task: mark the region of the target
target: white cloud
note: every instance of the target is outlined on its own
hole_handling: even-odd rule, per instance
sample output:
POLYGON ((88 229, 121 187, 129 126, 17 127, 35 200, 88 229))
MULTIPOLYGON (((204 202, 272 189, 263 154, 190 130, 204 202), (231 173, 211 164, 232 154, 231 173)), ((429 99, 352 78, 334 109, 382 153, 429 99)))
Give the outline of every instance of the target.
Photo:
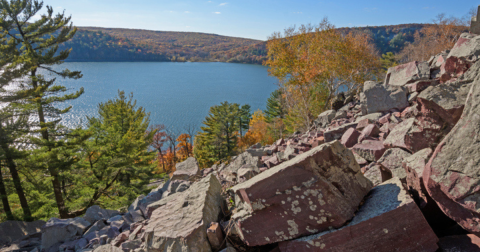
POLYGON ((228 4, 229 3, 224 2, 226 3, 222 3, 218 5, 220 6, 224 6, 228 4))
POLYGON ((207 3, 214 3, 212 1, 208 1, 207 3))
POLYGON ((221 14, 221 12, 212 12, 215 14, 221 14))
POLYGON ((292 12, 295 14, 303 14, 303 12, 292 12))
POLYGON ((191 26, 186 26, 186 28, 191 28, 191 26))

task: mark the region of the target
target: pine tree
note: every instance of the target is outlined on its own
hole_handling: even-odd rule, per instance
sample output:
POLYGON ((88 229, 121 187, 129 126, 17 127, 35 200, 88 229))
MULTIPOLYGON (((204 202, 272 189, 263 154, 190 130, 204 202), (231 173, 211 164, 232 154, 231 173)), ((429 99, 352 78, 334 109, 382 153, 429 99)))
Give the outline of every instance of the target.
POLYGON ((39 137, 33 138, 32 142, 38 147, 36 154, 40 155, 36 161, 43 161, 41 167, 50 173, 55 198, 61 218, 67 218, 71 216, 68 212, 62 192, 62 172, 66 172, 76 161, 73 154, 67 151, 76 151, 74 145, 79 144, 86 136, 72 135, 71 131, 59 125, 61 115, 67 113, 71 108, 60 109, 54 105, 78 98, 83 92, 83 88, 74 93, 66 94, 67 89, 63 86, 56 84, 56 79, 47 77, 39 73, 39 69, 63 78, 77 79, 82 77, 81 72, 75 71, 54 69, 53 66, 61 64, 69 56, 70 50, 59 51, 59 45, 71 39, 77 31, 70 22, 71 18, 62 13, 54 15, 52 6, 46 6, 47 13, 42 15, 37 21, 31 19, 43 8, 43 1, 31 0, 0 0, 0 30, 3 31, 1 53, 8 56, 3 76, 28 76, 28 80, 21 83, 19 89, 13 97, 23 100, 26 104, 35 105, 35 115, 38 119, 38 131, 39 137))
POLYGON ((270 96, 267 100, 266 110, 264 112, 266 116, 266 120, 269 124, 272 120, 276 118, 279 118, 283 119, 285 115, 283 98, 282 95, 282 90, 278 89, 273 92, 272 92, 270 96))
POLYGON ((148 130, 149 124, 149 114, 141 107, 137 107, 132 95, 128 97, 120 90, 117 97, 99 105, 99 117, 88 118, 88 130, 92 133, 92 137, 85 143, 84 150, 85 156, 79 168, 85 170, 81 174, 85 180, 85 184, 88 188, 88 195, 81 195, 86 203, 84 209, 98 202, 101 197, 117 195, 107 204, 115 204, 115 202, 126 203, 132 200, 140 193, 139 188, 149 182, 155 167, 153 161, 156 153, 148 149, 157 130, 148 130))
POLYGON ((239 117, 239 123, 238 128, 239 126, 240 137, 242 137, 244 132, 247 132, 249 128, 250 118, 252 117, 251 110, 251 106, 247 104, 245 104, 241 108, 240 107, 238 119, 239 117))

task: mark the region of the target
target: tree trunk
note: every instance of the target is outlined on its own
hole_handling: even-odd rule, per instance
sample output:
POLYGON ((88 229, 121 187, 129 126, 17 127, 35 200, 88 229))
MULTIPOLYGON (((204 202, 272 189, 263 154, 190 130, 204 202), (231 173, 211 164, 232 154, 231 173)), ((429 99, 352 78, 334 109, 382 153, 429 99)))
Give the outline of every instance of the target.
MULTIPOLYGON (((48 168, 50 174, 53 178, 52 183, 55 197, 60 216, 60 218, 64 219, 69 217, 68 211, 66 210, 61 188, 61 184, 59 179, 59 175, 55 167, 51 167, 50 164, 48 168)), ((44 128, 46 124, 43 108, 41 101, 41 97, 37 95, 38 100, 37 105, 38 114, 40 123, 40 127, 42 128, 41 133, 42 137, 45 141, 49 141, 48 129, 44 128)), ((33 87, 35 88, 39 87, 37 81, 32 81, 33 87)), ((31 74, 32 78, 36 76, 36 70, 32 70, 31 74)), ((50 146, 48 151, 51 151, 50 146)))
POLYGON ((6 214, 7 218, 7 220, 14 220, 14 217, 9 204, 8 197, 7 193, 6 192, 5 185, 3 179, 3 175, 1 171, 1 165, 0 167, 0 196, 2 200, 3 208, 6 214))

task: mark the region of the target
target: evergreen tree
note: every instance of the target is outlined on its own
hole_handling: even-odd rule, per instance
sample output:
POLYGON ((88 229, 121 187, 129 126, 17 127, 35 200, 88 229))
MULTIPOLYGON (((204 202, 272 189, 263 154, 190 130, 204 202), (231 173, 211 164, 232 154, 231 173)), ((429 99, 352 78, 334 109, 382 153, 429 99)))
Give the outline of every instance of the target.
POLYGON ((240 136, 241 138, 244 134, 243 133, 248 131, 249 127, 250 120, 252 116, 251 111, 251 106, 247 104, 245 104, 241 108, 240 107, 238 119, 239 117, 239 123, 238 127, 239 127, 240 136))
POLYGON ((272 92, 270 96, 267 100, 266 110, 264 112, 266 116, 266 120, 269 124, 272 120, 276 118, 279 118, 283 119, 285 115, 283 98, 282 95, 282 90, 278 89, 273 92, 272 92))
POLYGON ((152 161, 155 157, 155 152, 148 150, 157 130, 148 130, 149 122, 149 114, 141 107, 137 107, 132 95, 128 97, 120 90, 117 97, 99 105, 99 118, 88 118, 88 128, 92 135, 90 139, 85 142, 84 150, 85 156, 80 166, 84 171, 80 174, 85 183, 87 194, 80 195, 85 203, 84 209, 97 203, 101 197, 116 196, 111 198, 111 202, 102 204, 117 207, 134 199, 142 191, 138 190, 145 184, 149 182, 155 167, 152 161))
POLYGON ((395 56, 392 52, 387 52, 386 54, 382 54, 381 60, 380 58, 382 69, 385 71, 383 72, 387 72, 390 67, 393 67, 398 65, 398 63, 395 56))
POLYGON ((70 22, 71 17, 66 17, 64 13, 54 15, 52 6, 46 6, 47 13, 42 15, 36 22, 31 19, 43 8, 43 1, 31 0, 0 0, 0 29, 3 33, 1 39, 2 43, 1 50, 3 55, 7 55, 8 61, 4 70, 3 76, 28 76, 28 80, 21 83, 17 92, 12 96, 22 100, 27 104, 35 105, 35 115, 38 119, 38 137, 33 138, 32 142, 38 147, 36 154, 38 154, 37 161, 43 161, 40 166, 50 174, 55 198, 61 218, 67 218, 71 216, 68 212, 62 192, 62 172, 67 172, 76 161, 73 152, 65 153, 76 149, 73 145, 80 143, 86 137, 77 135, 78 131, 70 136, 73 132, 59 125, 61 115, 70 111, 71 107, 60 109, 54 105, 77 98, 83 93, 83 88, 74 93, 64 94, 67 90, 64 86, 56 85, 55 78, 48 78, 38 72, 44 70, 50 74, 66 78, 77 79, 83 77, 79 71, 61 70, 52 69, 52 66, 61 64, 69 56, 70 50, 59 51, 59 45, 71 39, 77 31, 70 22))

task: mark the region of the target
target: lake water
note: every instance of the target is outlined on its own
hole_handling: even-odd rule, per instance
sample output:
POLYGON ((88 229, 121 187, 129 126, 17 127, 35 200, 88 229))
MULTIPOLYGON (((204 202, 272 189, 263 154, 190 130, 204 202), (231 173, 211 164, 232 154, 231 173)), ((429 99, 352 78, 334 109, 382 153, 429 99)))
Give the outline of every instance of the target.
POLYGON ((137 101, 137 105, 144 107, 150 114, 151 124, 164 124, 169 128, 181 131, 186 125, 196 125, 199 129, 203 120, 208 114, 209 108, 224 101, 235 103, 251 105, 253 111, 265 108, 267 98, 277 87, 275 78, 268 76, 267 67, 255 65, 224 63, 181 63, 159 62, 80 62, 65 63, 58 69, 65 68, 82 71, 83 78, 76 80, 56 79, 60 83, 73 91, 84 86, 85 92, 79 99, 69 102, 73 107, 69 113, 63 116, 63 123, 68 126, 78 125, 81 121, 85 122, 85 116, 97 116, 97 105, 115 97, 119 89, 128 93, 133 92, 134 97, 137 101))

